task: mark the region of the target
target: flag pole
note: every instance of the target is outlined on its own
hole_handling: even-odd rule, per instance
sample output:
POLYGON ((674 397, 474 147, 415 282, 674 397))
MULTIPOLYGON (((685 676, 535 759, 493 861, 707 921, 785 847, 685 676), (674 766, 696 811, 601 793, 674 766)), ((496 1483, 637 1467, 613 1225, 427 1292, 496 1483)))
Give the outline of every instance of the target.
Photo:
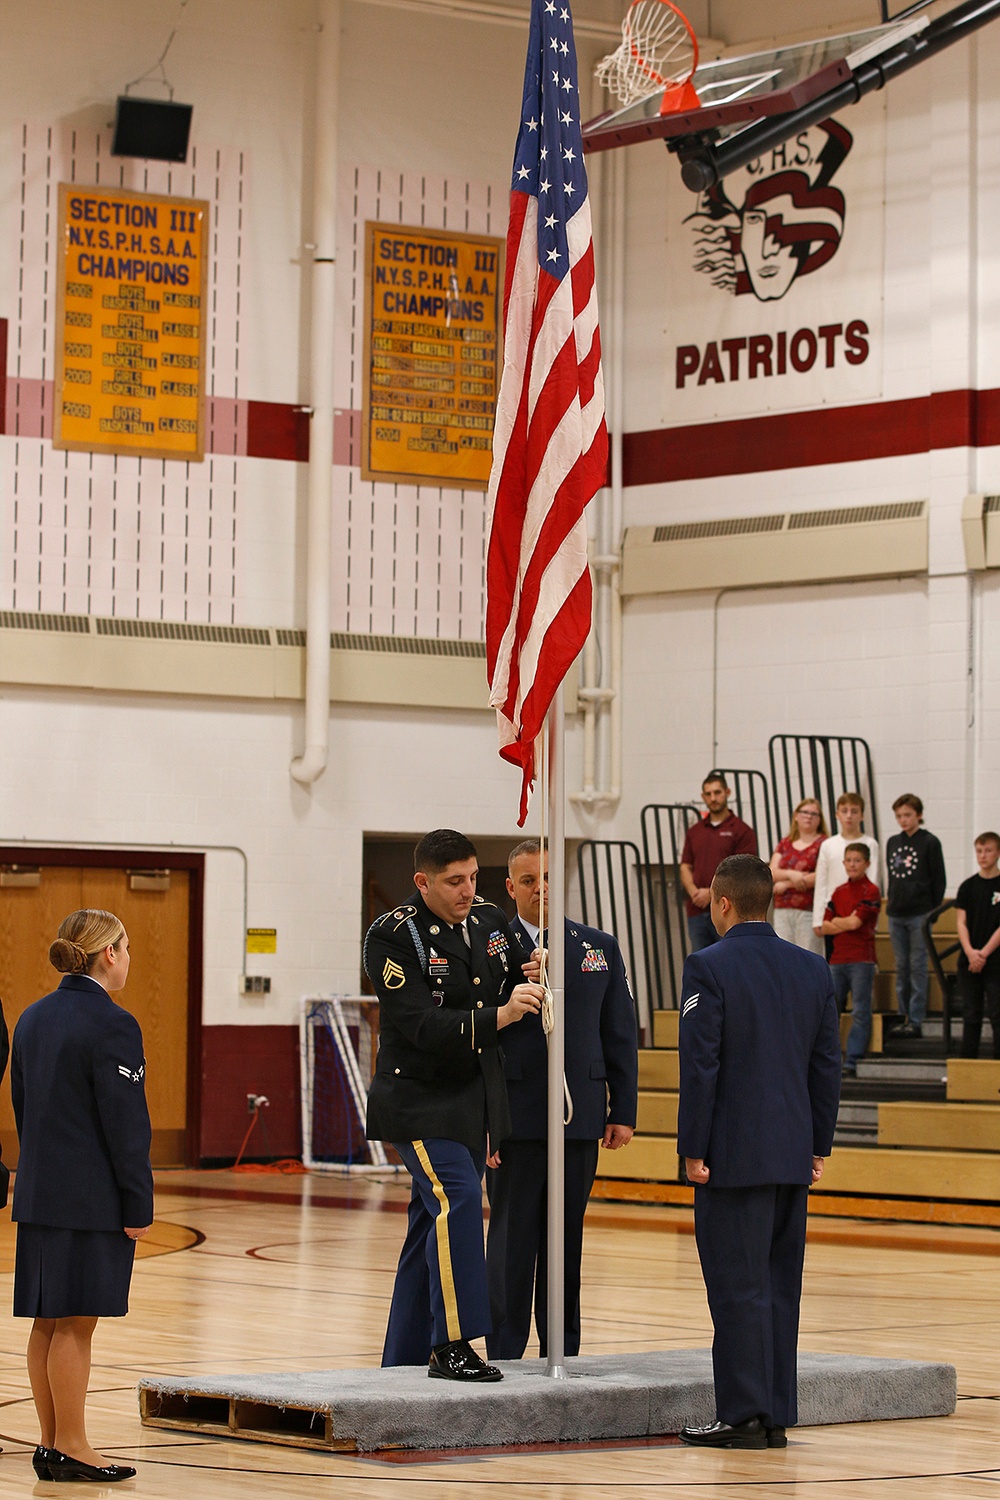
POLYGON ((564 688, 561 682, 554 694, 548 713, 549 833, 548 975, 553 998, 553 1026, 548 1038, 547 1155, 547 1377, 566 1379, 564 1360, 564 1196, 564 1050, 565 934, 565 835, 564 688))

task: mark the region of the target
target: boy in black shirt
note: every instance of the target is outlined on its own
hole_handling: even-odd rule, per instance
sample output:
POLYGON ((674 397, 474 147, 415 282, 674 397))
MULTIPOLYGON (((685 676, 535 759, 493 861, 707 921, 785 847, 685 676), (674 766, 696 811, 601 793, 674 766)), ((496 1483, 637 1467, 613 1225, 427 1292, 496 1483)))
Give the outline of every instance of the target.
POLYGON ((958 935, 962 948, 959 964, 959 987, 963 1010, 962 1057, 974 1058, 978 1056, 984 1005, 991 1024, 993 1058, 1000 1058, 1000 905, 1000 834, 986 831, 975 840, 975 850, 979 871, 960 885, 956 898, 958 935))
POLYGON ((894 800, 893 809, 901 831, 887 841, 887 911, 889 932, 895 957, 897 1006, 902 1022, 892 1034, 902 1037, 920 1038, 928 1000, 928 956, 923 934, 923 919, 942 902, 946 884, 945 865, 940 841, 922 827, 923 803, 916 794, 906 793, 894 800))

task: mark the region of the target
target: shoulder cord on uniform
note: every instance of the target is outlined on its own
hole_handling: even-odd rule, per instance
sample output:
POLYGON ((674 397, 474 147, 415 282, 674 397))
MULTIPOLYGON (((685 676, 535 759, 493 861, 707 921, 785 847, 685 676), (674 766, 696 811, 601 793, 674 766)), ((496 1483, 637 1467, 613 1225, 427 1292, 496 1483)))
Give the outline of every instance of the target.
POLYGON ((410 932, 424 978, 429 976, 429 962, 415 922, 412 918, 408 918, 405 924, 410 932))

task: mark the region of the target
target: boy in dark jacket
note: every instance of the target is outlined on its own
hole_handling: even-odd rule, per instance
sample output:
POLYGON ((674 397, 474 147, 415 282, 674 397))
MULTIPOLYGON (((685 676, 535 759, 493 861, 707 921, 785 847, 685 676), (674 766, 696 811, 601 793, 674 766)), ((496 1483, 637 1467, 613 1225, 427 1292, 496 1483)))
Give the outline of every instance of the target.
POLYGON ((923 802, 916 794, 906 793, 897 798, 892 807, 902 831, 887 841, 887 908, 889 932, 895 958, 897 1005, 902 1022, 893 1034, 900 1037, 920 1037, 927 1008, 928 984, 928 957, 922 929, 924 918, 943 901, 946 884, 945 864, 940 840, 923 828, 923 802))

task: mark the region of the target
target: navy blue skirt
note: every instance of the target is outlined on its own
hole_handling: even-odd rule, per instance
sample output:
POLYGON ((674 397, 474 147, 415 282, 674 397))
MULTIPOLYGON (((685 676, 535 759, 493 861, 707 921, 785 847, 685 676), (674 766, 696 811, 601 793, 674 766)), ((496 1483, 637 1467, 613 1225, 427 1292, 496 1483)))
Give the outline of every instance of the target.
POLYGON ((122 1230, 100 1231, 76 1230, 19 1222, 17 1228, 13 1307, 14 1316, 38 1318, 89 1317, 120 1317, 127 1314, 129 1289, 136 1244, 122 1230))

